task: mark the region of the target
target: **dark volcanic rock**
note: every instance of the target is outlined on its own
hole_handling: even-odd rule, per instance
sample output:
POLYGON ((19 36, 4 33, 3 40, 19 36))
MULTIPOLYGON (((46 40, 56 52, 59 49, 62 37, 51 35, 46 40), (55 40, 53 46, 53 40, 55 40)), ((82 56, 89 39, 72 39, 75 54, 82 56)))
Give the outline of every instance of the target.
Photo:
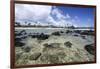
POLYGON ((85 35, 81 35, 82 38, 85 39, 86 39, 86 36, 85 35))
POLYGON ((78 37, 79 35, 78 34, 74 34, 74 36, 78 37))
POLYGON ((73 32, 69 30, 66 30, 66 34, 71 33, 73 32))
POLYGON ((53 32, 52 35, 59 36, 60 36, 60 32, 58 30, 57 32, 53 32))
POLYGON ((88 44, 90 45, 85 45, 85 50, 89 52, 90 54, 95 55, 95 51, 94 44, 88 44))
POLYGON ((22 34, 17 32, 16 34, 15 32, 15 36, 21 36, 22 34))
POLYGON ((46 44, 43 44, 43 46, 48 47, 48 43, 44 43, 46 44))
POLYGON ((54 48, 56 48, 60 47, 60 43, 50 43, 50 45, 54 48))
POLYGON ((51 44, 46 43, 42 45, 49 48, 56 48, 60 47, 60 43, 49 43, 51 44))
POLYGON ((73 32, 80 34, 82 32, 80 30, 76 30, 73 32))
POLYGON ((37 60, 41 55, 41 53, 35 53, 31 55, 30 55, 29 59, 32 60, 37 60))
POLYGON ((87 30, 80 33, 82 35, 94 35, 94 31, 90 30, 87 30))
POLYGON ((48 39, 49 37, 50 36, 43 33, 39 34, 41 35, 37 35, 37 39, 42 40, 48 39))
POLYGON ((17 47, 21 47, 25 45, 25 43, 19 41, 15 41, 15 46, 17 47))
POLYGON ((65 33, 62 31, 60 31, 60 33, 65 33))
POLYGON ((15 32, 15 36, 19 36, 26 35, 27 34, 25 30, 23 30, 19 32, 15 32))
POLYGON ((15 41, 21 41, 23 39, 19 38, 15 38, 15 41))
POLYGON ((26 44, 22 42, 22 37, 15 37, 15 46, 17 47, 21 47, 25 45, 26 44))
POLYGON ((24 35, 26 35, 27 34, 25 30, 22 30, 20 33, 24 35))
POLYGON ((64 43, 65 46, 69 48, 71 48, 72 44, 70 41, 68 41, 64 43))
POLYGON ((49 35, 42 33, 40 34, 33 34, 28 36, 31 36, 33 38, 37 38, 39 40, 44 40, 49 38, 49 35))
POLYGON ((27 37, 28 36, 25 36, 21 37, 21 39, 26 39, 27 37))
POLYGON ((21 48, 26 52, 29 52, 31 49, 31 47, 27 46, 25 46, 21 48))

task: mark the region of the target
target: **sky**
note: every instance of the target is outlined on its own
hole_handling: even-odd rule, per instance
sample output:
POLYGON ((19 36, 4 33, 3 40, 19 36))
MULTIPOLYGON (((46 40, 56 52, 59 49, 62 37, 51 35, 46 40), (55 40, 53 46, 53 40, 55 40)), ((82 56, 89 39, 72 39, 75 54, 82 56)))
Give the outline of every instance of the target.
POLYGON ((58 6, 44 5, 40 5, 24 4, 15 4, 15 20, 16 22, 20 22, 21 24, 25 24, 25 22, 31 23, 32 25, 36 24, 47 25, 62 26, 71 26, 73 25, 77 27, 94 27, 94 21, 95 9, 93 8, 88 8, 76 7, 62 6, 58 6))

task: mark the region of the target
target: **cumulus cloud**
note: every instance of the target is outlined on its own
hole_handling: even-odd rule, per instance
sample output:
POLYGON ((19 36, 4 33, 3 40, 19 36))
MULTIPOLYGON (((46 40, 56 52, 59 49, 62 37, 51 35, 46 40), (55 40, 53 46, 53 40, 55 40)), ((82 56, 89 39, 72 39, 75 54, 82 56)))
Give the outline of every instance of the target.
POLYGON ((68 19, 72 17, 68 14, 66 14, 66 18, 68 18, 68 19))
POLYGON ((58 9, 57 7, 51 6, 39 5, 35 5, 21 4, 15 4, 15 21, 23 21, 23 22, 27 21, 31 21, 33 25, 34 24, 36 23, 34 22, 38 22, 38 24, 45 25, 50 25, 61 26, 65 26, 63 27, 68 26, 70 26, 75 23, 76 20, 78 20, 78 18, 76 15, 74 19, 71 18, 73 17, 69 16, 71 15, 67 13, 64 15, 62 11, 63 10, 58 9))
POLYGON ((15 4, 15 16, 16 20, 25 20, 38 21, 42 20, 48 17, 48 14, 49 16, 52 8, 51 6, 36 5, 20 4, 15 4))
POLYGON ((55 7, 52 11, 51 14, 55 16, 58 20, 67 18, 62 14, 62 11, 55 7))
POLYGON ((54 25, 61 26, 68 26, 72 25, 71 16, 67 13, 64 15, 62 10, 60 10, 56 7, 55 6, 51 13, 55 18, 56 18, 54 22, 56 24, 54 25))

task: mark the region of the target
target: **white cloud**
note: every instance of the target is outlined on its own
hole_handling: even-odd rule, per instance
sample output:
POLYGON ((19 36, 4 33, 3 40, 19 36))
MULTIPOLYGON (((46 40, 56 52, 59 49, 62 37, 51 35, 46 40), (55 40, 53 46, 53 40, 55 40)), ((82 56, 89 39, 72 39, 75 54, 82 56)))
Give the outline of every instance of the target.
POLYGON ((35 5, 21 4, 15 4, 15 19, 16 21, 20 20, 25 22, 26 21, 31 21, 32 25, 36 23, 34 22, 39 22, 37 23, 42 25, 46 25, 50 24, 48 25, 62 26, 69 26, 73 24, 77 25, 75 23, 77 19, 78 21, 78 16, 76 16, 73 18, 67 13, 64 15, 62 11, 63 10, 60 10, 56 7, 55 6, 52 10, 52 6, 39 5, 35 5))
POLYGON ((76 22, 80 22, 80 20, 78 16, 74 16, 76 17, 74 18, 76 22))
POLYGON ((66 18, 68 18, 68 19, 72 17, 68 14, 66 14, 66 18))
POLYGON ((48 14, 49 16, 52 8, 51 6, 35 5, 21 4, 15 4, 15 14, 16 20, 29 20, 33 21, 31 20, 37 21, 42 20, 48 17, 48 14))
POLYGON ((71 17, 68 13, 65 15, 63 15, 63 12, 57 8, 55 6, 51 13, 52 15, 56 17, 56 20, 52 19, 52 20, 54 23, 54 25, 61 26, 67 26, 70 25, 68 26, 72 25, 71 17))
POLYGON ((52 15, 55 15, 58 20, 67 18, 61 13, 63 12, 55 7, 52 11, 52 13, 51 11, 52 15))

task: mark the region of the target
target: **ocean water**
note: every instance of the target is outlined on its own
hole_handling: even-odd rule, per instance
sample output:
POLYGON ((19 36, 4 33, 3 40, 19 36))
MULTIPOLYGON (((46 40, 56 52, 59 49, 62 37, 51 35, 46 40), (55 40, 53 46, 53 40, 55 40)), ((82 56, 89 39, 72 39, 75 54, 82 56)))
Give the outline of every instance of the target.
MULTIPOLYGON (((28 33, 40 33, 51 34, 53 32, 60 31, 64 31, 65 32, 67 30, 72 30, 70 31, 77 30, 83 30, 81 31, 87 30, 91 30, 89 29, 74 29, 62 28, 15 28, 15 31, 21 32, 20 31, 24 30, 28 33)), ((90 29, 93 30, 95 29, 90 29)))
POLYGON ((15 28, 15 31, 21 32, 20 31, 24 30, 28 33, 40 33, 51 34, 52 32, 61 31, 66 31, 68 29, 60 28, 15 28))

